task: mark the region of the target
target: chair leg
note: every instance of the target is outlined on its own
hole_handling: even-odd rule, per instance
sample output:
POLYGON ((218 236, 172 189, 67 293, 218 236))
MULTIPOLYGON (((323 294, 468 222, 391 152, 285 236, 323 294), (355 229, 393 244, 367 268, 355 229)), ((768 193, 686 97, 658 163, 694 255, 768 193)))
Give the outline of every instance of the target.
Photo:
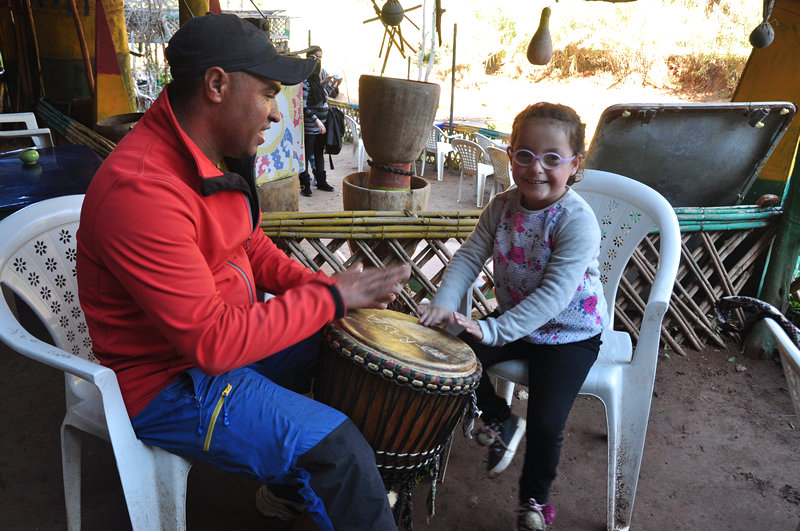
POLYGON ((82 431, 68 425, 62 425, 61 432, 62 467, 67 523, 67 530, 81 530, 81 471, 82 431))
POLYGON ((483 202, 483 198, 485 187, 486 176, 481 174, 476 174, 477 184, 477 207, 481 207, 483 202))
POLYGON ((426 163, 427 154, 424 150, 423 152, 422 157, 422 167, 420 173, 420 177, 424 176, 425 167, 426 163))
MULTIPOLYGON (((630 525, 644 446, 647 425, 649 416, 650 400, 629 400, 622 404, 621 397, 617 396, 613 400, 605 400, 608 426, 608 483, 607 506, 607 528, 616 531, 627 531, 630 525)), ((628 389, 625 394, 632 396, 630 390, 628 389)))
POLYGON ((514 382, 497 377, 496 379, 495 386, 497 395, 505 399, 506 403, 510 406, 512 402, 514 388, 515 386, 514 382))
POLYGON ((437 167, 437 177, 438 181, 442 181, 443 179, 443 170, 445 155, 441 153, 437 155, 437 161, 436 159, 437 167))
POLYGON ((457 202, 461 202, 462 195, 463 177, 463 168, 460 175, 459 182, 458 195, 457 202))
POLYGON ((163 529, 186 530, 186 496, 188 475, 192 462, 156 447, 147 446, 134 465, 134 462, 124 464, 117 462, 129 515, 133 529, 163 529), (153 511, 155 502, 157 510, 153 511))

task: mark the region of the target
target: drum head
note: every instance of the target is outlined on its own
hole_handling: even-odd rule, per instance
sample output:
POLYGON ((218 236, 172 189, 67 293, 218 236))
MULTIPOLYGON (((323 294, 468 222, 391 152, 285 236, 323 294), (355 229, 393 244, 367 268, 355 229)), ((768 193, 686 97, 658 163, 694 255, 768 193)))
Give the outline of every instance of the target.
POLYGON ((445 331, 437 328, 431 328, 421 325, 416 317, 389 310, 354 310, 333 325, 350 336, 357 342, 377 354, 413 371, 446 378, 462 378, 471 376, 476 372, 477 360, 473 351, 466 343, 445 331))

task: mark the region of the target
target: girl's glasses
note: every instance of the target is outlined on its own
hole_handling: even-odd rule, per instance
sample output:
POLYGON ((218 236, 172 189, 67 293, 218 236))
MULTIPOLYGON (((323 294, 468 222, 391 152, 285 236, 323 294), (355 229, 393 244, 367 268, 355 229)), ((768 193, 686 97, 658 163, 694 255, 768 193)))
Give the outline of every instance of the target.
POLYGON ((538 155, 527 149, 520 149, 512 152, 509 148, 508 153, 515 163, 521 166, 526 167, 532 166, 537 159, 543 168, 549 170, 553 170, 562 164, 570 162, 575 159, 575 154, 571 157, 567 158, 562 157, 558 154, 553 152, 544 153, 543 155, 538 155))

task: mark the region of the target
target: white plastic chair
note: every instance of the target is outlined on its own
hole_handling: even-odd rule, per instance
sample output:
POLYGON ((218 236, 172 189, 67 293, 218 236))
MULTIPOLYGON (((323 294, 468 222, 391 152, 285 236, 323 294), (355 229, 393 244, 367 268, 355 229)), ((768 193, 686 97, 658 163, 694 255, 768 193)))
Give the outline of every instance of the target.
MULTIPOLYGON (((622 176, 597 170, 585 170, 584 179, 573 187, 590 204, 596 215, 602 231, 600 259, 601 277, 610 314, 597 361, 590 371, 579 393, 597 396, 605 405, 608 434, 607 525, 609 530, 627 530, 630 524, 648 421, 658 354, 661 324, 668 307, 680 260, 680 229, 675 212, 663 196, 644 184, 622 176), (628 333, 613 330, 614 304, 618 285, 626 265, 639 243, 656 226, 660 235, 659 263, 646 305, 635 351, 628 333)), ((527 361, 511 360, 488 368, 489 373, 499 377, 497 391, 510 405, 515 383, 527 385, 527 361)))
POLYGON ((775 338, 781 361, 782 366, 796 414, 800 419, 800 349, 781 326, 778 322, 770 318, 766 318, 765 322, 775 338))
POLYGON ((461 162, 461 170, 457 202, 461 201, 463 181, 464 174, 471 175, 475 178, 477 191, 477 206, 481 208, 483 201, 483 197, 485 186, 486 178, 493 174, 493 167, 489 164, 481 161, 489 160, 487 155, 479 145, 473 141, 462 139, 454 139, 452 142, 453 146, 459 154, 461 162))
POLYGON ((489 146, 486 150, 493 168, 493 185, 490 194, 490 200, 499 192, 509 189, 513 184, 513 182, 510 165, 510 160, 507 151, 496 146, 489 146))
POLYGON ((472 133, 475 142, 485 151, 490 147, 499 147, 498 143, 497 143, 492 139, 478 132, 472 133))
POLYGON ((422 166, 420 176, 424 176, 426 160, 428 156, 434 156, 437 169, 437 180, 442 182, 444 164, 446 157, 455 151, 451 141, 462 136, 458 134, 454 135, 449 135, 436 125, 432 125, 427 137, 425 147, 422 154, 422 166))
POLYGON ((138 441, 132 428, 114 371, 95 362, 91 349, 91 341, 79 303, 75 273, 76 237, 83 195, 72 195, 41 201, 12 214, 0 222, 0 282, 4 292, 11 291, 26 303, 41 320, 54 340, 55 346, 42 342, 24 330, 4 297, 0 297, 0 340, 18 353, 65 372, 66 411, 61 430, 62 462, 68 530, 78 530, 81 526, 81 449, 82 431, 111 442, 133 530, 180 530, 186 527, 185 501, 188 475, 192 462, 138 441))
POLYGON ((39 128, 34 113, 30 112, 25 112, 21 113, 0 113, 0 124, 5 123, 25 123, 25 129, 0 130, 0 139, 22 138, 29 137, 32 139, 36 148, 50 147, 53 146, 52 134, 49 128, 39 128))
MULTIPOLYGON (((800 350, 796 344, 778 322, 771 318, 766 318, 765 321, 768 327, 774 336, 781 361, 781 363, 795 411, 795 413, 800 419, 800 350)), ((800 523, 796 529, 800 531, 800 523)))
POLYGON ((364 144, 361 135, 360 125, 356 120, 349 115, 345 114, 344 116, 346 125, 352 134, 353 142, 353 150, 354 154, 357 158, 357 171, 362 173, 366 154, 364 144))

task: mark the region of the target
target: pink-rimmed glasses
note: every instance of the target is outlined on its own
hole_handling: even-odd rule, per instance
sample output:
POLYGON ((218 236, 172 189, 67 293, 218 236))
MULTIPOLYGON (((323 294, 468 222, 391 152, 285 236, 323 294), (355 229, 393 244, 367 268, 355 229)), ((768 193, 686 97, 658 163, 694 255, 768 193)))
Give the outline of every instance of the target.
POLYGON ((508 152, 509 156, 520 166, 527 167, 532 166, 537 159, 543 168, 549 170, 553 170, 562 164, 570 162, 574 160, 576 156, 565 158, 554 152, 550 152, 539 155, 527 149, 520 149, 513 152, 509 147, 508 152))

